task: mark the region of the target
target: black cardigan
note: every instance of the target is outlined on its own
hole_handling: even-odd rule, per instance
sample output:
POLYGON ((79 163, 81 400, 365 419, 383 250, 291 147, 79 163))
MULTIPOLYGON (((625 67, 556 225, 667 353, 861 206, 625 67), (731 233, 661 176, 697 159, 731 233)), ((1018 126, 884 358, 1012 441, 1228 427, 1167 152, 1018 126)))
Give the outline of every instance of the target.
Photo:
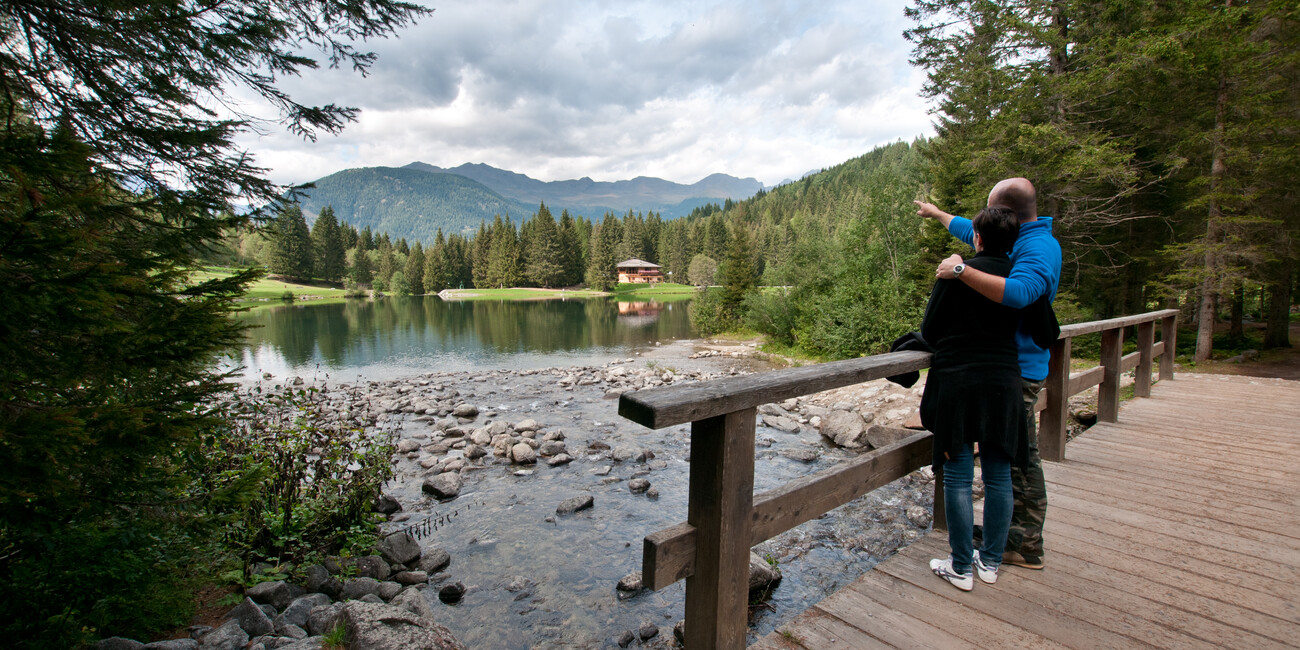
MULTIPOLYGON (((934 351, 921 406, 922 424, 935 435, 933 461, 937 467, 943 464, 946 452, 953 455, 964 444, 979 443, 981 451, 1000 451, 1022 467, 1028 460, 1027 424, 1023 414, 1022 389, 1015 335, 1021 311, 988 300, 957 279, 937 281, 927 306, 921 330, 922 336, 934 351)), ((980 253, 965 263, 972 268, 1005 278, 1013 264, 1004 256, 980 253)))

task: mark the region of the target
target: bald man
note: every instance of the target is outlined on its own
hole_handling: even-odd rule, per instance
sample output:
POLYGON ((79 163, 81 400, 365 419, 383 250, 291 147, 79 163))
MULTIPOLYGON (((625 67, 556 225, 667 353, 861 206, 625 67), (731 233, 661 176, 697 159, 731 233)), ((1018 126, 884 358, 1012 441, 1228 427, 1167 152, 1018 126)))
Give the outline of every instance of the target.
MULTIPOLYGON (((1061 247, 1052 234, 1052 218, 1037 215, 1036 190, 1026 178, 1010 178, 997 183, 988 197, 988 206, 1008 208, 1016 214, 1020 224, 1019 236, 1010 255, 1013 265, 1010 275, 1004 278, 967 267, 959 254, 945 259, 936 270, 936 278, 958 279, 990 300, 1019 309, 1029 306, 1043 296, 1050 302, 1056 296, 1062 265, 1061 247)), ((1023 320, 1016 336, 1026 416, 1029 424, 1029 466, 1023 470, 1013 465, 1012 475, 1014 510, 1003 562, 1033 569, 1044 568, 1042 535, 1047 503, 1045 484, 1039 455, 1034 404, 1047 376, 1050 351, 1038 346, 1023 320)), ((918 215, 938 220, 953 236, 974 247, 971 220, 944 212, 933 204, 917 201, 918 215)))

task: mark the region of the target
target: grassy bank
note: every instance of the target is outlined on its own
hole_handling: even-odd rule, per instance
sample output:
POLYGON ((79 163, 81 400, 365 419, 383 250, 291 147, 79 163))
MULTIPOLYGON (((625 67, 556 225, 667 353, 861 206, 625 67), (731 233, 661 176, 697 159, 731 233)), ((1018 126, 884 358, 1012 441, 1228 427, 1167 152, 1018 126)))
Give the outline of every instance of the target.
POLYGON ((611 295, 606 292, 582 289, 577 290, 567 289, 511 288, 494 288, 478 289, 469 289, 447 290, 440 294, 444 299, 451 300, 537 300, 589 298, 606 296, 611 295))
MULTIPOLYGON (((263 277, 251 285, 240 304, 247 307, 269 306, 283 304, 287 292, 293 294, 293 300, 312 300, 314 305, 318 302, 342 302, 345 298, 345 290, 323 283, 306 284, 288 281, 277 276, 263 277)), ((194 279, 200 281, 214 278, 229 277, 233 270, 219 267, 208 267, 194 273, 194 279)))
POLYGON ((634 284, 624 283, 617 285, 613 293, 619 300, 643 300, 669 301, 691 299, 696 293, 695 286, 670 283, 642 284, 634 284))

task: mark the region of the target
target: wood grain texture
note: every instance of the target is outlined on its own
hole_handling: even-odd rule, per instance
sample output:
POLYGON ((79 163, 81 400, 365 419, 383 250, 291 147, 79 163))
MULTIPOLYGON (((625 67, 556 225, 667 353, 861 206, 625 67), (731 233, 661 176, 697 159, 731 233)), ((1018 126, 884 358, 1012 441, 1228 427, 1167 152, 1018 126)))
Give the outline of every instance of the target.
POLYGON ((1125 401, 1116 423, 1099 423, 1070 442, 1070 461, 1044 464, 1049 500, 1045 537, 1045 569, 1037 572, 1004 565, 994 586, 976 581, 974 592, 960 592, 928 572, 928 559, 948 554, 946 535, 933 531, 779 629, 796 638, 804 633, 804 619, 815 621, 814 647, 864 647, 855 644, 884 643, 891 647, 1104 648, 1293 648, 1300 635, 1300 471, 1292 470, 1300 452, 1300 381, 1181 374, 1177 382, 1161 381, 1151 388, 1151 398, 1125 401), (857 641, 834 636, 860 634, 869 640, 857 641), (866 623, 892 626, 887 632, 866 623))

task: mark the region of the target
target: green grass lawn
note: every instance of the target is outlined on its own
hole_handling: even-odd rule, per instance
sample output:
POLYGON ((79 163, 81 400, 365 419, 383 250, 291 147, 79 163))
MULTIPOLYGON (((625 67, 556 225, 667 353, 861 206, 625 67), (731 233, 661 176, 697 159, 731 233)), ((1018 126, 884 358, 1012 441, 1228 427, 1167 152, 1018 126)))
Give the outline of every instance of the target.
MULTIPOLYGON (((251 284, 243 299, 238 303, 242 306, 257 307, 283 304, 283 297, 286 291, 293 293, 295 300, 310 300, 315 304, 320 301, 341 302, 345 299, 345 290, 328 286, 301 284, 265 277, 251 284)), ((192 277, 197 281, 230 276, 231 270, 218 267, 209 267, 200 271, 196 271, 192 277)))
POLYGON ((639 284, 622 283, 617 286, 613 293, 619 300, 640 299, 650 299, 664 301, 687 299, 695 296, 696 290, 695 286, 671 283, 639 284))

